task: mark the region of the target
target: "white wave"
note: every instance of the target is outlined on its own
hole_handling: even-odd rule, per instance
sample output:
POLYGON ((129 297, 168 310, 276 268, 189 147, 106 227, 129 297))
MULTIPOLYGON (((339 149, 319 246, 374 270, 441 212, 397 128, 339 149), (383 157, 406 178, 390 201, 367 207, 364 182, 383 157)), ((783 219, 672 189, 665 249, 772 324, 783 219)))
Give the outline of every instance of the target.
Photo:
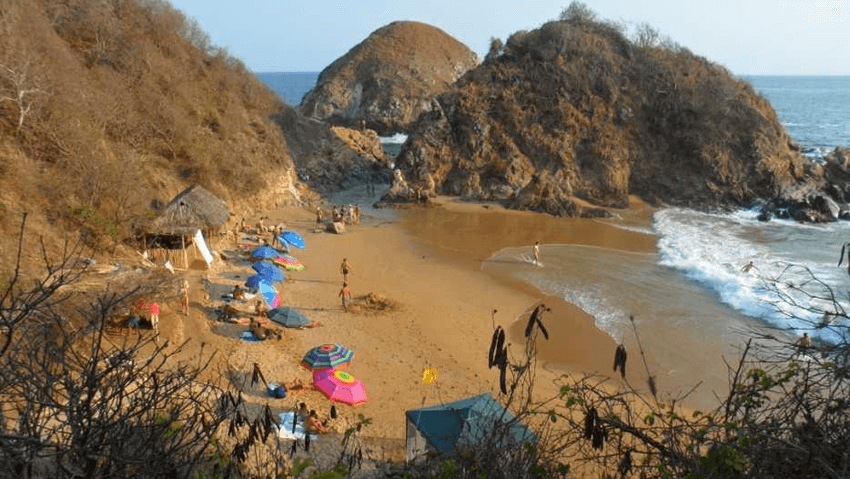
POLYGON ((407 141, 408 135, 403 133, 397 133, 389 137, 379 137, 380 142, 383 144, 402 144, 407 141))
MULTIPOLYGON (((834 223, 826 226, 804 225, 786 221, 762 223, 755 219, 756 210, 743 210, 728 214, 712 214, 674 208, 657 211, 652 219, 658 234, 659 264, 675 269, 685 276, 717 294, 720 300, 748 316, 760 319, 780 328, 795 330, 807 329, 820 320, 817 310, 832 309, 831 301, 823 300, 830 293, 822 284, 838 289, 847 285, 846 276, 836 269, 834 261, 840 248, 840 239, 850 231, 846 224, 834 223), (751 262, 753 267, 747 272, 742 269, 751 262), (811 274, 824 282, 812 281, 811 274)), ((830 341, 837 339, 833 332, 825 329, 812 332, 814 336, 830 341)), ((846 301, 841 301, 843 307, 850 308, 846 301)))

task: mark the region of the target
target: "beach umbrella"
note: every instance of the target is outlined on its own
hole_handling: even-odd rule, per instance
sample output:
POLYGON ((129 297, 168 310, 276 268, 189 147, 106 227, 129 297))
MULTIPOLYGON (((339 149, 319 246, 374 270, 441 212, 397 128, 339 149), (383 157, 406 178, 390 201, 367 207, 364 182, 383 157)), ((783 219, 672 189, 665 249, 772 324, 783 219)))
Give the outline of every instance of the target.
POLYGON ((300 249, 305 249, 305 244, 304 239, 298 234, 294 232, 290 231, 285 231, 280 234, 280 238, 285 242, 300 249))
POLYGON ((254 249, 251 253, 251 257, 258 260, 275 258, 282 253, 276 249, 269 246, 262 246, 254 249))
POLYGON ((248 288, 258 289, 261 282, 270 283, 274 282, 267 277, 258 274, 250 277, 246 279, 245 284, 248 288))
POLYGON ((309 325, 310 321, 303 313, 293 308, 284 306, 280 306, 267 311, 267 316, 273 321, 289 328, 297 328, 309 325))
POLYGON ((314 381, 314 387, 327 395, 330 400, 340 402, 354 406, 367 402, 367 396, 364 384, 345 371, 336 369, 328 369, 330 370, 316 371, 313 373, 314 381))
POLYGON ((280 298, 278 293, 273 285, 264 281, 259 282, 258 289, 266 304, 270 308, 275 308, 280 306, 280 298))
POLYGON ((259 275, 269 279, 269 282, 275 282, 282 281, 286 278, 280 268, 269 262, 263 261, 261 262, 255 263, 251 266, 259 275))
POLYGON ((304 265, 296 258, 288 254, 283 254, 278 256, 273 260, 275 264, 277 264, 287 270, 294 271, 299 271, 304 269, 304 265))
POLYGON ((335 368, 348 363, 352 361, 354 357, 354 352, 347 348, 338 344, 325 344, 313 348, 307 353, 302 361, 302 365, 307 368, 317 370, 335 368))

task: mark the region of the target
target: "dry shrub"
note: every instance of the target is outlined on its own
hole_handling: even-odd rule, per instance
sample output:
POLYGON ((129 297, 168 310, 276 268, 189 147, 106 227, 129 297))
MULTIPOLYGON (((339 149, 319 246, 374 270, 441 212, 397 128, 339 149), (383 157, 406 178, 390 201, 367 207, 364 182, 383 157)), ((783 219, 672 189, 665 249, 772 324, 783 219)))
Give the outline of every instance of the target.
MULTIPOLYGON (((285 141, 270 117, 285 105, 238 61, 210 44, 207 36, 164 0, 131 0, 119 2, 93 2, 82 0, 5 0, 0 3, 0 88, 4 97, 15 85, 6 68, 27 73, 21 88, 38 91, 26 97, 28 109, 19 126, 19 110, 13 102, 0 101, 0 137, 12 148, 23 151, 30 165, 30 181, 3 185, 11 195, 28 199, 27 210, 55 220, 65 218, 70 209, 84 207, 93 209, 99 217, 123 226, 120 240, 126 239, 135 223, 155 212, 148 207, 153 199, 163 201, 192 183, 199 183, 229 201, 247 197, 268 184, 258 171, 284 176, 293 168, 285 141)), ((8 227, 0 230, 1 250, 11 236, 8 227)), ((61 226, 79 227, 74 221, 57 223, 61 226)))

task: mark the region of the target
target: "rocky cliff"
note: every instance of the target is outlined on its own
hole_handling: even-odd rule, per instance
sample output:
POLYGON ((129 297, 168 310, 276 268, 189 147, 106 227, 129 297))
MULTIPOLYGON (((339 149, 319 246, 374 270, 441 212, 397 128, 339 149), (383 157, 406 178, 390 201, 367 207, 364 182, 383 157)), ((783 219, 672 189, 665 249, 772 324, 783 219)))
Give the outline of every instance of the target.
POLYGON ((533 31, 514 33, 503 46, 495 42, 483 64, 468 73, 438 99, 438 107, 420 117, 396 162, 408 187, 392 189, 386 201, 415 201, 416 193, 453 195, 476 200, 498 200, 513 208, 537 210, 557 215, 604 215, 598 208, 627 206, 630 193, 653 203, 705 207, 722 207, 747 204, 761 198, 779 197, 799 188, 811 166, 791 142, 768 101, 744 81, 733 77, 726 69, 679 47, 659 47, 633 43, 611 24, 576 18, 550 22, 533 31))
POLYGON ((433 97, 444 91, 469 69, 478 64, 478 58, 470 49, 438 28, 418 22, 399 21, 380 28, 322 71, 313 90, 307 93, 301 103, 300 110, 305 116, 327 121, 339 126, 359 126, 362 119, 367 127, 385 135, 407 130, 420 113, 431 110, 433 97))

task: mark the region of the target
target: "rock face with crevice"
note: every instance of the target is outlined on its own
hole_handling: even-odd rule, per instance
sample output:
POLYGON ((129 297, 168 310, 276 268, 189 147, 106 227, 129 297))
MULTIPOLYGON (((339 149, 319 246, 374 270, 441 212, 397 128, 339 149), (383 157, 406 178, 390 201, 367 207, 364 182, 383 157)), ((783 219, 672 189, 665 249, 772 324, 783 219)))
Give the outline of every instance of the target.
POLYGON ((438 28, 418 22, 398 21, 380 28, 322 71, 314 88, 305 95, 299 107, 303 115, 339 126, 361 127, 361 119, 367 127, 383 135, 407 131, 414 120, 423 112, 431 111, 433 97, 445 91, 468 70, 479 63, 476 53, 438 28))
POLYGON ((600 208, 619 208, 628 205, 628 195, 636 195, 653 204, 719 208, 751 204, 761 199, 789 196, 803 188, 812 188, 811 163, 794 147, 767 99, 723 68, 684 49, 635 45, 608 23, 580 20, 552 21, 534 31, 514 33, 502 48, 496 42, 484 62, 438 98, 438 106, 421 116, 396 161, 407 187, 391 191, 383 201, 421 201, 421 197, 440 194, 482 201, 500 201, 508 207, 540 211, 562 216, 600 216, 600 208))

